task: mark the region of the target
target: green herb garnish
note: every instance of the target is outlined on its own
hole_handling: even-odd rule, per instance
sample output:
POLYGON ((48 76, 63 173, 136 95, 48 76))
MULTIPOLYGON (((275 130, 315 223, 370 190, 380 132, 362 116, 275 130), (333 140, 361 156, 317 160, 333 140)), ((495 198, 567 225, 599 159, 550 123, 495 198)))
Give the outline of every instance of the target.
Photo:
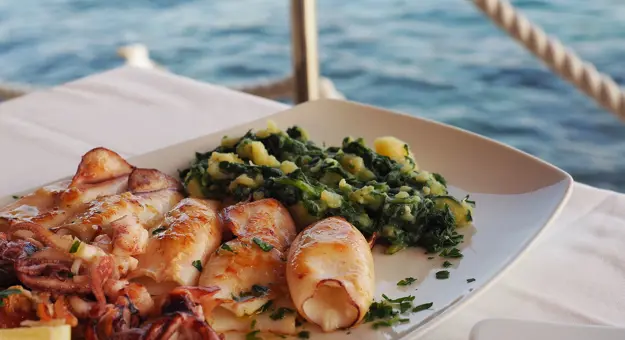
POLYGON ((411 277, 407 277, 407 278, 400 280, 397 284, 397 286, 407 286, 412 284, 417 281, 415 278, 411 277))
POLYGON ((0 291, 0 307, 3 307, 4 305, 4 299, 11 295, 20 294, 22 293, 22 290, 18 289, 5 289, 7 290, 0 291))
POLYGON ((257 334, 261 331, 259 330, 255 330, 246 334, 245 339, 248 340, 262 340, 262 338, 258 337, 257 334))
POLYGON ((432 173, 432 175, 437 181, 445 186, 447 185, 446 179, 441 175, 437 173, 432 173))
POLYGON ((464 256, 463 255, 460 251, 460 250, 454 247, 455 248, 447 248, 440 252, 439 256, 446 258, 461 258, 464 256))
POLYGON ((301 331, 297 334, 298 338, 303 339, 309 339, 310 335, 311 334, 307 331, 301 331))
POLYGON ((232 299, 236 302, 242 302, 251 299, 251 298, 264 296, 270 291, 269 287, 264 286, 255 284, 255 286, 254 284, 249 292, 243 292, 238 296, 234 296, 236 295, 232 294, 232 299))
POLYGON ((445 268, 451 267, 453 265, 449 260, 448 262, 447 260, 443 262, 442 266, 445 268))
POLYGON ((391 303, 395 303, 410 302, 414 301, 415 297, 411 295, 404 297, 394 299, 390 299, 389 297, 384 294, 382 294, 383 299, 391 303))
POLYGON ((22 293, 22 290, 18 289, 5 289, 7 290, 0 291, 0 299, 5 298, 11 295, 20 294, 22 293))
POLYGON ((475 206, 475 201, 471 200, 469 200, 470 196, 471 195, 466 195, 464 199, 462 200, 465 202, 473 206, 474 208, 475 206))
POLYGON ((254 239, 253 237, 253 242, 259 246, 264 252, 267 252, 273 249, 274 247, 274 246, 265 242, 260 239, 255 237, 254 239))
POLYGON ((371 305, 364 319, 364 322, 374 322, 371 326, 375 329, 382 327, 389 327, 399 323, 407 322, 408 319, 402 317, 399 315, 409 312, 417 312, 429 308, 433 305, 432 303, 424 304, 414 307, 413 304, 415 297, 411 295, 394 299, 392 299, 383 294, 383 301, 374 301, 371 305))
POLYGON ((226 243, 225 243, 221 245, 221 249, 223 249, 223 250, 235 253, 235 251, 226 243))
POLYGON ((273 304, 273 302, 274 301, 270 300, 269 301, 260 307, 256 312, 256 314, 260 314, 265 312, 269 310, 273 304))
POLYGON ((196 260, 192 262, 192 265, 200 272, 202 272, 203 267, 201 262, 200 260, 196 260))
POLYGON ((12 198, 15 200, 22 198, 22 196, 14 195, 12 195, 12 198))
POLYGON ((436 278, 439 279, 448 279, 449 277, 449 271, 445 270, 441 270, 443 271, 438 271, 436 274, 436 278))
POLYGON ((292 313, 294 312, 294 310, 284 307, 280 307, 271 314, 270 317, 273 320, 280 320, 284 318, 285 316, 285 314, 292 313))
POLYGON ((69 250, 69 253, 76 253, 80 247, 81 241, 75 240, 69 250))
POLYGON ((412 309, 413 314, 414 313, 429 309, 433 306, 433 303, 429 302, 431 303, 425 303, 417 306, 412 309))
POLYGON ((250 326, 252 330, 253 329, 254 329, 256 325, 257 321, 255 318, 254 321, 253 319, 250 326))
POLYGON ((377 329, 381 327, 390 327, 396 324, 409 322, 409 319, 405 318, 400 318, 399 315, 396 315, 391 318, 387 320, 381 321, 376 322, 372 324, 373 329, 377 329))
POLYGON ((476 278, 469 278, 468 280, 467 278, 467 283, 471 283, 477 280, 474 279, 476 278))

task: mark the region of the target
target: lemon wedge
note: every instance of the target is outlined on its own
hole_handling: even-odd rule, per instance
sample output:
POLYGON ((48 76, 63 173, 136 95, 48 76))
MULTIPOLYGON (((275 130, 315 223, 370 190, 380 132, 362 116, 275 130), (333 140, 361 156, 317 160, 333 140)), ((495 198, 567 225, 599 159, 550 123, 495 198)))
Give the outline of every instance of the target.
POLYGON ((71 340, 71 327, 68 325, 59 325, 61 326, 41 327, 25 327, 0 330, 0 340, 71 340))

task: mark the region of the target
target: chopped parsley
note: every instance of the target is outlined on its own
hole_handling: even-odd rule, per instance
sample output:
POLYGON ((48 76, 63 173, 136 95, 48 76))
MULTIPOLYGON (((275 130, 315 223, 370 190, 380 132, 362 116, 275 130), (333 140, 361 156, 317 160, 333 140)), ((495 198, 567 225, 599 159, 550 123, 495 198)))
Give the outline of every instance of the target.
POLYGON ((262 338, 258 337, 257 334, 261 331, 259 330, 255 330, 246 334, 245 339, 248 340, 262 340, 262 338))
POLYGON ((407 277, 407 278, 400 280, 397 284, 397 286, 407 286, 412 284, 417 281, 415 278, 411 277, 407 277))
POLYGON ((474 279, 476 278, 470 278, 466 280, 468 282, 466 283, 471 283, 477 280, 474 279))
POLYGON ((412 301, 413 303, 415 297, 411 295, 404 297, 396 299, 392 299, 388 298, 389 297, 384 294, 381 296, 387 301, 394 304, 398 304, 399 308, 399 313, 403 314, 412 308, 412 301))
POLYGON ((11 295, 20 294, 22 293, 22 290, 18 289, 5 289, 7 290, 0 291, 0 307, 3 307, 4 305, 4 299, 11 295))
POLYGON ((226 243, 225 243, 221 245, 221 249, 223 249, 223 250, 235 253, 235 251, 226 243))
POLYGON ((474 207, 475 207, 475 201, 469 199, 470 197, 470 195, 466 195, 464 199, 462 200, 465 202, 469 204, 474 207))
POLYGON ((426 259, 430 260, 435 259, 433 258, 435 257, 431 256, 426 259))
POLYGON ((400 318, 399 315, 395 315, 391 318, 386 320, 376 322, 372 324, 373 329, 377 329, 381 327, 390 327, 398 323, 404 323, 409 322, 409 318, 400 318))
POLYGON ((252 320, 251 324, 250 328, 251 326, 251 329, 254 329, 256 325, 257 321, 255 318, 254 320, 252 320))
POLYGON ((447 248, 440 252, 439 256, 443 257, 444 258, 462 258, 463 256, 459 249, 455 248, 447 248))
POLYGON ((80 247, 81 241, 75 240, 69 250, 69 253, 76 253, 80 247))
POLYGON ((196 260, 192 262, 192 265, 200 272, 202 272, 203 267, 201 262, 200 260, 196 260))
POLYGON ((374 322, 371 326, 375 329, 382 327, 390 327, 396 324, 407 322, 410 320, 400 315, 410 312, 418 312, 431 307, 434 303, 428 303, 417 306, 413 306, 413 302, 415 297, 411 295, 404 297, 392 299, 383 294, 383 300, 381 301, 373 302, 364 318, 364 322, 374 322))
POLYGON ((154 235, 164 232, 167 228, 163 226, 159 227, 152 231, 152 235, 154 235))
POLYGON ((306 331, 302 331, 297 334, 298 338, 303 339, 309 339, 310 337, 310 332, 306 331))
POLYGON ((271 314, 270 317, 273 320, 280 320, 284 318, 285 316, 285 314, 292 313, 294 312, 294 310, 284 307, 280 307, 271 314))
POLYGON ((468 212, 467 210, 466 219, 468 222, 472 222, 473 220, 472 214, 470 210, 468 212))
POLYGON ((391 303, 395 303, 410 302, 414 301, 415 297, 411 295, 408 296, 395 299, 391 299, 387 296, 384 294, 382 294, 383 299, 391 303))
POLYGON ((254 239, 253 237, 253 242, 259 246, 264 252, 267 252, 273 249, 274 248, 273 245, 271 245, 267 243, 256 237, 254 239))
POLYGON ((236 295, 232 294, 232 299, 236 302, 242 302, 251 299, 251 298, 265 296, 269 291, 269 287, 258 285, 256 284, 252 286, 251 291, 247 292, 243 292, 238 296, 234 296, 236 295))
POLYGON ((12 195, 12 198, 15 200, 22 198, 22 196, 14 195, 12 195))
POLYGON ((440 183, 445 186, 447 185, 446 179, 441 175, 437 173, 432 173, 432 176, 440 183))
POLYGON ((256 312, 258 314, 259 314, 263 313, 267 311, 272 307, 274 301, 270 300, 269 301, 260 307, 256 312))
POLYGON ((429 303, 425 303, 417 306, 412 309, 413 314, 414 313, 429 309, 433 306, 433 303, 431 302, 429 303))
POLYGON ((448 279, 449 277, 449 271, 445 270, 441 270, 443 271, 438 271, 436 274, 436 278, 439 279, 448 279))
POLYGON ((452 263, 451 262, 446 260, 446 261, 443 262, 442 266, 445 268, 451 267, 452 265, 452 263))

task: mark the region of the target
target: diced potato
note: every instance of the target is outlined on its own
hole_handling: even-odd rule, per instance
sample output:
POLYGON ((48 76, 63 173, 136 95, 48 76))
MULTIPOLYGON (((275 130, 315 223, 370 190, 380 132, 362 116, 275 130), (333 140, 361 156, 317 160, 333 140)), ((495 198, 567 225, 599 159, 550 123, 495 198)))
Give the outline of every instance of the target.
POLYGON ((257 187, 256 182, 256 181, 245 174, 242 174, 230 183, 229 188, 230 190, 234 190, 237 186, 243 186, 253 188, 257 187))
POLYGON ((417 169, 416 163, 414 159, 414 156, 410 150, 408 144, 392 136, 387 136, 378 138, 374 142, 374 147, 376 152, 381 155, 386 156, 404 165, 404 169, 406 172, 412 170, 417 169))
POLYGON ((242 157, 251 159, 254 164, 258 165, 262 165, 275 167, 280 166, 280 162, 272 155, 269 154, 262 142, 256 141, 248 141, 250 142, 245 142, 237 148, 237 153, 242 157))
POLYGON ((321 193, 320 199, 323 201, 331 208, 338 208, 340 207, 342 203, 342 199, 341 195, 325 190, 321 193))
POLYGON ((222 173, 219 167, 219 163, 221 162, 244 163, 236 154, 232 153, 223 153, 213 152, 208 162, 208 166, 207 171, 212 178, 217 179, 224 179, 229 177, 231 175, 222 173))
POLYGON ((298 169, 297 165, 294 163, 290 161, 286 160, 287 161, 283 161, 280 166, 281 171, 285 173, 286 174, 292 173, 294 171, 298 169))
POLYGON ((268 120, 267 123, 267 128, 263 130, 258 131, 255 135, 259 138, 265 138, 271 135, 272 134, 280 133, 281 131, 276 124, 272 120, 268 120))
POLYGON ((240 137, 230 137, 224 136, 221 141, 220 145, 223 147, 230 148, 235 146, 241 139, 240 137))
POLYGON ((203 198, 204 196, 198 179, 196 178, 192 178, 187 184, 186 189, 190 196, 196 198, 203 198))
POLYGON ((347 170, 349 172, 353 174, 356 174, 360 172, 364 169, 366 169, 364 165, 364 161, 361 157, 351 154, 343 154, 340 160, 341 166, 347 170))

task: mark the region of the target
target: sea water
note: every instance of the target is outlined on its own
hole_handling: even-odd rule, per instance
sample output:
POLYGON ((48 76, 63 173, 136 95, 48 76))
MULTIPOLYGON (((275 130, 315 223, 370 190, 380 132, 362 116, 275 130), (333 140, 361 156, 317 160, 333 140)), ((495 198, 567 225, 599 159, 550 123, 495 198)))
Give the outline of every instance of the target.
MULTIPOLYGON (((491 137, 529 152, 567 170, 580 182, 625 192, 625 125, 558 78, 492 24, 468 0, 318 0, 319 43, 322 74, 334 80, 338 89, 349 99, 435 119, 491 137)), ((289 17, 288 0, 107 0, 9 0, 0 2, 0 77, 3 81, 41 85, 54 85, 118 66, 122 62, 114 52, 123 44, 139 42, 149 46, 153 58, 173 72, 200 80, 227 85, 242 85, 282 77, 290 72, 289 17)), ((514 4, 531 19, 621 83, 625 80, 625 2, 621 0, 515 0, 514 4)))

